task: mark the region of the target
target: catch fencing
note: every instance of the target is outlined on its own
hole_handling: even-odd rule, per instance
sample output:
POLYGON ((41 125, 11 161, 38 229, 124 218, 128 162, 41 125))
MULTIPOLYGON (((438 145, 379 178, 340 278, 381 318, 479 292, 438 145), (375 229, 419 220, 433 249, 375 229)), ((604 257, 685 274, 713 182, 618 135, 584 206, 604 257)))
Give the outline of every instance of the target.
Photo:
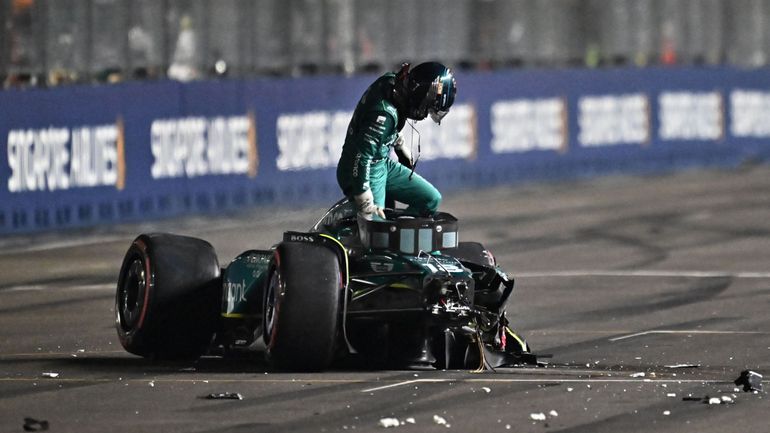
POLYGON ((770 61, 770 0, 54 0, 0 0, 0 61, 0 76, 8 86, 120 81, 169 77, 185 81, 210 77, 249 78, 262 75, 348 74, 390 69, 405 61, 438 59, 458 67, 486 70, 509 66, 546 67, 622 65, 647 66, 658 64, 764 66, 770 61))

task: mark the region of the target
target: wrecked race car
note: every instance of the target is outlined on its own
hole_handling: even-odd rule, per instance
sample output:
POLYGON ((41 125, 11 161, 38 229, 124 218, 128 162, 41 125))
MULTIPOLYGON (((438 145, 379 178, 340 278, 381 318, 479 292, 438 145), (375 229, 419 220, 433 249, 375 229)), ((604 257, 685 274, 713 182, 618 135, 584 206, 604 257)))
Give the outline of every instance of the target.
POLYGON ((384 221, 369 221, 357 216, 355 204, 341 199, 308 232, 285 232, 281 242, 269 249, 244 251, 225 267, 220 267, 213 247, 204 240, 170 234, 142 234, 133 241, 124 258, 118 280, 115 306, 117 335, 126 351, 143 357, 165 359, 196 358, 212 351, 228 354, 262 348, 270 364, 279 370, 316 371, 329 368, 334 362, 357 361, 370 368, 399 368, 482 369, 537 363, 526 342, 511 329, 504 309, 515 282, 496 265, 494 257, 478 242, 458 242, 458 221, 449 213, 439 213, 432 218, 409 217, 403 210, 388 210, 384 221))

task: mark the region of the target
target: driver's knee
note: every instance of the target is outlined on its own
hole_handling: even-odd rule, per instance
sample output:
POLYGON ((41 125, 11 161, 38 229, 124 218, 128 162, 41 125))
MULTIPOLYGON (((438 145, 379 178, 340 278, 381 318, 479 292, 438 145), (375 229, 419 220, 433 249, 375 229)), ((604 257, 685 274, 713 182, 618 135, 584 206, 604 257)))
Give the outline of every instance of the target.
POLYGON ((412 203, 407 210, 411 214, 428 217, 435 214, 442 200, 442 195, 434 188, 426 192, 418 201, 412 203))
POLYGON ((425 207, 428 212, 432 214, 437 211, 442 200, 442 197, 439 191, 434 188, 428 196, 425 203, 425 207))

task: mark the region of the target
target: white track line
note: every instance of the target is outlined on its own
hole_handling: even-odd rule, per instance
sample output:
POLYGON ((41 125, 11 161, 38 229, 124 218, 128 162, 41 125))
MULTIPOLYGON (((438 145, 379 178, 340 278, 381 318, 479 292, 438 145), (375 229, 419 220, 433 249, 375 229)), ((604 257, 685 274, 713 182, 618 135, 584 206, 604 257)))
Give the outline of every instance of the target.
POLYGON ((377 391, 395 387, 398 387, 415 383, 437 383, 454 381, 450 379, 413 379, 415 380, 410 380, 373 388, 365 389, 360 392, 375 392, 377 391))
POLYGON ((383 390, 419 383, 488 383, 492 384, 497 383, 629 383, 642 384, 655 383, 675 384, 690 383, 707 384, 732 383, 732 381, 726 380, 702 379, 681 379, 617 378, 608 379, 596 378, 582 378, 570 379, 548 378, 490 378, 488 379, 424 379, 410 380, 391 384, 378 387, 365 389, 360 391, 362 393, 371 393, 383 390))
POLYGON ((593 276, 600 277, 676 277, 699 278, 732 278, 765 279, 770 278, 770 272, 758 272, 738 271, 734 272, 722 271, 695 271, 687 270, 677 271, 655 270, 621 270, 617 271, 597 270, 576 270, 572 271, 553 271, 512 273, 514 278, 535 278, 558 277, 589 277, 593 276))
POLYGON ((98 291, 110 291, 115 289, 115 283, 91 284, 83 284, 85 285, 75 284, 65 285, 52 283, 54 284, 43 284, 21 285, 9 287, 9 288, 0 290, 0 292, 19 292, 32 291, 51 290, 68 291, 75 290, 98 291))
POLYGON ((626 335, 612 338, 609 339, 610 342, 613 342, 651 334, 729 334, 727 335, 736 334, 767 334, 767 332, 755 331, 719 331, 697 330, 652 330, 648 331, 644 331, 626 335))

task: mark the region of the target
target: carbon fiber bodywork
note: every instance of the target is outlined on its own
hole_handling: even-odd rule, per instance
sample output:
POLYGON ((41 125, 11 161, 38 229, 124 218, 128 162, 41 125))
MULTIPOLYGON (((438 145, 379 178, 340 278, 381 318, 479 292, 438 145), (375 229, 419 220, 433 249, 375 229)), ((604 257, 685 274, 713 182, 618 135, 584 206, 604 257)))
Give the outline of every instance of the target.
MULTIPOLYGON (((343 295, 339 311, 339 358, 363 360, 368 366, 435 368, 484 368, 536 363, 526 343, 509 328, 503 307, 512 291, 514 282, 497 267, 491 254, 482 250, 468 252, 467 244, 457 244, 457 221, 450 214, 440 214, 433 218, 417 218, 405 215, 400 210, 388 212, 388 220, 374 222, 358 219, 353 204, 343 200, 334 205, 309 232, 285 232, 282 243, 298 242, 332 250, 337 256, 340 266, 343 295), (380 246, 369 244, 375 231, 380 233, 380 246)), ((218 342, 229 350, 252 346, 263 333, 261 327, 265 306, 265 289, 274 253, 274 248, 269 250, 252 250, 244 252, 223 269, 222 326, 218 342)))

